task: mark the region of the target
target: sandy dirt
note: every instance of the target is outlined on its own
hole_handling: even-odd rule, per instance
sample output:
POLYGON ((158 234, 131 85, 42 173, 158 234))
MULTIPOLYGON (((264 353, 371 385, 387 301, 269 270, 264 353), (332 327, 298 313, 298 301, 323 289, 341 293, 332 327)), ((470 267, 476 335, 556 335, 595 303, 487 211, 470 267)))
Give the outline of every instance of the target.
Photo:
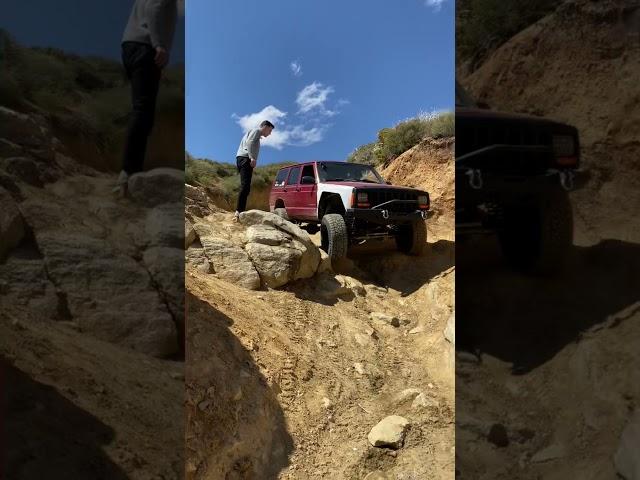
POLYGON ((527 277, 510 271, 503 263, 494 237, 458 242, 456 295, 458 299, 458 352, 456 360, 457 467, 459 478, 480 479, 594 479, 617 478, 613 459, 621 433, 640 399, 637 374, 640 358, 637 347, 640 336, 640 251, 638 133, 637 82, 640 48, 638 41, 640 5, 635 2, 597 2, 571 1, 521 33, 499 49, 476 71, 464 77, 462 83, 497 110, 531 113, 570 123, 579 128, 584 164, 592 177, 584 189, 571 194, 575 225, 574 244, 567 270, 554 278, 527 277))
MULTIPOLYGON (((187 479, 362 479, 374 471, 388 479, 453 479, 454 463, 454 376, 453 347, 442 334, 454 308, 454 244, 451 240, 431 239, 423 256, 410 257, 396 252, 387 242, 352 249, 349 260, 336 267, 337 273, 326 273, 290 284, 278 290, 249 291, 192 268, 187 269, 187 479), (384 417, 395 414, 405 416, 411 423, 403 448, 396 451, 371 447, 366 434, 384 417), (370 312, 382 312, 399 318, 398 327, 370 319, 370 312), (329 294, 335 287, 337 274, 343 275, 351 289, 336 296, 329 294), (420 392, 422 403, 413 401, 420 392)), ((227 231, 244 227, 231 223, 231 215, 215 214, 216 221, 227 231)))

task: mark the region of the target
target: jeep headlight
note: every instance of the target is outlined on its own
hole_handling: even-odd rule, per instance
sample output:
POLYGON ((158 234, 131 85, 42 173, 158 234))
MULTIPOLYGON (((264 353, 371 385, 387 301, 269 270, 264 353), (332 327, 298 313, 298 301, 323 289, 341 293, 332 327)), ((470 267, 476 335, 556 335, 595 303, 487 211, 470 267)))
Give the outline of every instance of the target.
POLYGON ((576 149, 575 140, 573 136, 569 135, 554 135, 552 139, 553 147, 553 151, 556 157, 556 158, 565 157, 572 157, 576 155, 576 149))
POLYGON ((417 198, 418 204, 420 208, 427 209, 429 208, 429 200, 428 195, 419 195, 417 198))

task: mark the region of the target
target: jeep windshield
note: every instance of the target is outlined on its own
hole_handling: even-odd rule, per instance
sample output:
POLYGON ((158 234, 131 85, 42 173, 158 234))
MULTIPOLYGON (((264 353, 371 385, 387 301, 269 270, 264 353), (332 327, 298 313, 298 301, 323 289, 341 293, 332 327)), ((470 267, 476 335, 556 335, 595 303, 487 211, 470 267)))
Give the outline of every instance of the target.
POLYGON ((338 182, 342 181, 351 182, 362 182, 380 184, 385 184, 383 179, 374 168, 368 165, 347 163, 318 162, 318 169, 319 177, 322 182, 338 182))

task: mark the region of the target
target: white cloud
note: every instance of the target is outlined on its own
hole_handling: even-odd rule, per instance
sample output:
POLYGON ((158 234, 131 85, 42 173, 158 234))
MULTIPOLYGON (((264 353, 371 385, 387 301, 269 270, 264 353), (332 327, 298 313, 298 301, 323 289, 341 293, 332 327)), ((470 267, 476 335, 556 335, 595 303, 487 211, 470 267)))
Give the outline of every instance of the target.
POLYGON ((427 7, 431 7, 436 12, 441 10, 442 6, 445 2, 447 0, 425 0, 425 4, 427 7))
POLYGON ((299 61, 294 61, 290 63, 290 68, 294 76, 298 77, 302 75, 302 67, 299 61))
POLYGON ((325 87, 321 82, 314 82, 311 84, 306 86, 298 93, 296 101, 299 108, 299 113, 306 113, 316 109, 320 112, 330 115, 335 113, 325 108, 325 104, 327 101, 330 94, 334 92, 333 87, 325 87))
POLYGON ((305 127, 304 125, 287 126, 285 120, 287 113, 270 104, 259 112, 247 114, 242 116, 234 114, 232 116, 241 128, 244 133, 251 129, 258 127, 262 121, 267 120, 271 121, 276 127, 272 132, 270 136, 262 139, 261 144, 265 146, 280 150, 287 146, 307 146, 322 141, 325 133, 328 126, 305 127))

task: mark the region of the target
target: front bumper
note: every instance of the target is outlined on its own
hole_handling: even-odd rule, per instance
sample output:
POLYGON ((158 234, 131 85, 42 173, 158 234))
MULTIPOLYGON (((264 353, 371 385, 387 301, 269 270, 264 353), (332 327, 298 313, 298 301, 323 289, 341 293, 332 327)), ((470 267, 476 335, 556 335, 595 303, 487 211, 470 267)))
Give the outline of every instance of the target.
POLYGON ((347 224, 351 224, 363 222, 379 225, 394 225, 410 223, 420 220, 425 220, 430 217, 432 212, 428 210, 418 210, 406 213, 380 209, 365 209, 354 208, 346 210, 345 219, 347 224))

